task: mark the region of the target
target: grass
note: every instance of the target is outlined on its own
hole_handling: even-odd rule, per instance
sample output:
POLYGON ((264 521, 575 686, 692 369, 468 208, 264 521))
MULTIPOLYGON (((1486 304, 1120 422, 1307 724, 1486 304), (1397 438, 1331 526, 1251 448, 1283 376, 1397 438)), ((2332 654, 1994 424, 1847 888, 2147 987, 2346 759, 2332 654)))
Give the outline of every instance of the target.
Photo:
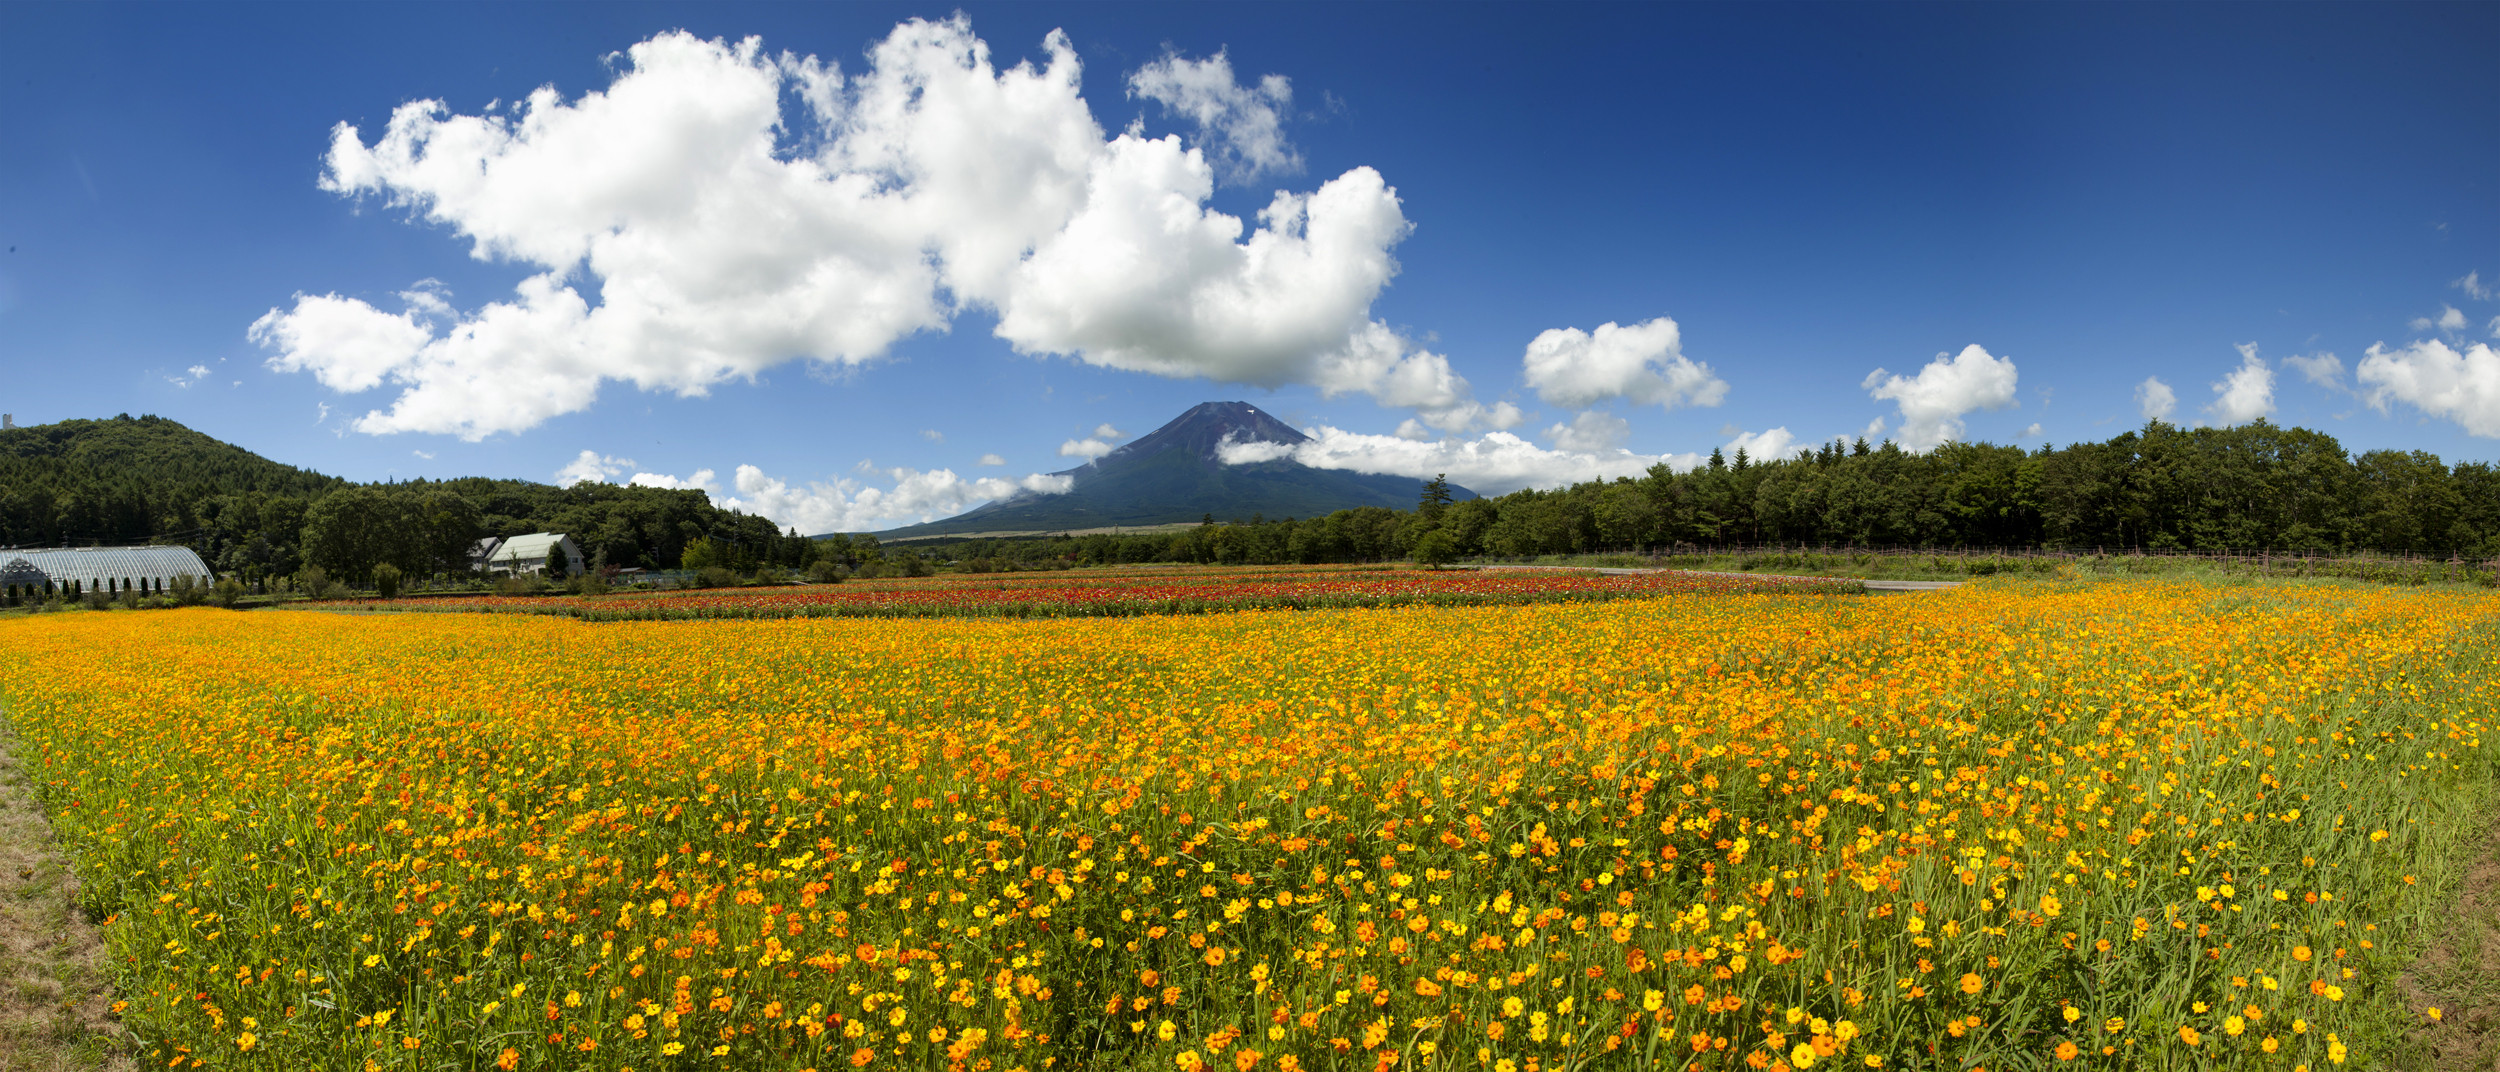
POLYGON ((102 945, 93 926, 77 906, 78 884, 53 842, 51 827, 35 803, 17 758, 19 743, 4 713, 0 713, 0 1072, 118 1072, 136 1067, 119 1041, 120 1033, 112 1018, 102 945))

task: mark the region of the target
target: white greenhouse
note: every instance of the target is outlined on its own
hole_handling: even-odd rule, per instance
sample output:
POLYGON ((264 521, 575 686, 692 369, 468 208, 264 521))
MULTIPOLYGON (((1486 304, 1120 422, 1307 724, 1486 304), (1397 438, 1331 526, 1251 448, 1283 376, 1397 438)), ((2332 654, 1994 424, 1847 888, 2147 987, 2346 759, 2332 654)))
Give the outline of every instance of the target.
POLYGON ((133 588, 147 594, 167 591, 177 577, 189 577, 193 584, 204 586, 213 582, 213 573, 194 551, 181 545, 85 548, 0 550, 0 584, 41 593, 77 591, 114 594, 133 588))

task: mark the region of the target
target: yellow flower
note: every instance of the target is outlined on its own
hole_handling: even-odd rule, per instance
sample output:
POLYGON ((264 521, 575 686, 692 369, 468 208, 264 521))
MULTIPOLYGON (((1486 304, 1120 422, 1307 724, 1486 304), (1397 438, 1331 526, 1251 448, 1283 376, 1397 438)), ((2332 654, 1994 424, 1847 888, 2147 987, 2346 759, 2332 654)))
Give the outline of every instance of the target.
POLYGON ((1812 1045, 1805 1043, 1800 1043, 1789 1053, 1789 1063, 1795 1068, 1801 1070, 1811 1068, 1814 1064, 1818 1056, 1812 1045))

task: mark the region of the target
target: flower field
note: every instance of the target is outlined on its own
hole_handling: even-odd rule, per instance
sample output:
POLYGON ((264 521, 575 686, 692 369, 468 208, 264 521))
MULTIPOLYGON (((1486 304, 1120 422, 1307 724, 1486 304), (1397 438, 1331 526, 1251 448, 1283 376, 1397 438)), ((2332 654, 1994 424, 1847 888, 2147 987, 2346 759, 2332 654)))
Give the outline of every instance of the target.
POLYGON ((2435 887, 2488 783, 2500 606, 2463 595, 2335 588, 1992 584, 1906 598, 1674 590, 1617 601, 1065 620, 901 619, 590 623, 540 616, 186 611, 49 615, 0 625, 0 689, 117 959, 130 1027, 153 1067, 305 1069, 1454 1069, 1535 1072, 1590 1068, 2365 1067, 2396 1041, 2392 972, 2443 894, 2435 887))
POLYGON ((534 613, 605 622, 806 617, 1093 617, 1402 606, 1481 606, 1648 597, 1679 593, 1858 591, 1855 581, 1665 573, 1609 576, 1586 570, 1425 571, 1389 568, 1215 568, 1186 567, 1029 574, 956 575, 831 585, 540 597, 428 597, 360 602, 358 608, 380 611, 534 613))

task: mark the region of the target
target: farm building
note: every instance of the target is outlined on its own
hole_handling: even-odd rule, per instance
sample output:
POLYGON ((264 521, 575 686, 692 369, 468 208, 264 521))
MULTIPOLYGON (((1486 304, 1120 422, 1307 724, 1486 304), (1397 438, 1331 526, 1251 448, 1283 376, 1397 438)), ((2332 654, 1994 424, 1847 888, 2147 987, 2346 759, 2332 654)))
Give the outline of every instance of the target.
POLYGON ((524 575, 546 569, 552 553, 560 548, 566 567, 564 576, 577 576, 584 572, 588 564, 579 547, 567 534, 541 532, 493 540, 481 540, 476 555, 477 568, 489 573, 524 575))
POLYGON ((212 583, 213 573, 192 549, 180 546, 135 546, 33 550, 0 550, 0 584, 40 592, 67 591, 74 586, 80 591, 112 594, 133 588, 149 593, 166 591, 177 577, 190 577, 196 585, 212 583))

